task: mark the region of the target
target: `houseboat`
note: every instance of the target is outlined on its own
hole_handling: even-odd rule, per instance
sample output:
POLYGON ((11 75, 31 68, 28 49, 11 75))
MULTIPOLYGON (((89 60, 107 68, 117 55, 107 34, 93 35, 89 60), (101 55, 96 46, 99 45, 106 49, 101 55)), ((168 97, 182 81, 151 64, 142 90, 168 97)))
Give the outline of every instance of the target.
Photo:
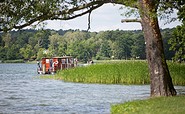
POLYGON ((77 66, 77 60, 75 59, 71 56, 65 56, 63 57, 44 58, 41 58, 43 59, 39 62, 37 62, 38 66, 37 72, 39 73, 37 74, 53 74, 57 72, 58 70, 62 70, 72 68, 77 66))

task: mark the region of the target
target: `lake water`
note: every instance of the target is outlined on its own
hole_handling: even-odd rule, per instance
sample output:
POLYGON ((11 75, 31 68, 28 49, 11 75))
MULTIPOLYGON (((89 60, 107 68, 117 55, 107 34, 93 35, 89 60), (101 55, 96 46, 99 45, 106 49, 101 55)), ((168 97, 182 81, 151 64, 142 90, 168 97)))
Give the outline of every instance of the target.
MULTIPOLYGON (((0 113, 7 114, 67 114, 109 114, 111 105, 137 99, 147 99, 150 95, 150 89, 149 85, 144 85, 140 86, 136 85, 109 85, 91 84, 69 83, 58 80, 40 79, 36 72, 37 64, 0 64, 0 113)), ((184 92, 185 87, 181 86, 176 86, 177 90, 181 93, 184 92)))

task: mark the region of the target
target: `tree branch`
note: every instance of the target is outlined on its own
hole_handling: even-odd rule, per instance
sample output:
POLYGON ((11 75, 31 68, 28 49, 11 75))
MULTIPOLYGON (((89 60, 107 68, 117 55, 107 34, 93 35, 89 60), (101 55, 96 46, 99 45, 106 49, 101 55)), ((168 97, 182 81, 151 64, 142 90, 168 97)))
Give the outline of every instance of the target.
MULTIPOLYGON (((92 0, 91 2, 82 4, 80 5, 75 6, 74 4, 74 6, 68 9, 62 9, 53 13, 54 12, 50 13, 49 12, 47 13, 43 13, 39 15, 34 18, 29 18, 31 19, 27 21, 25 20, 21 20, 24 21, 24 23, 19 24, 19 22, 13 23, 15 24, 10 27, 6 26, 7 25, 0 27, 0 31, 6 30, 6 31, 10 30, 14 28, 17 29, 21 29, 27 26, 29 26, 33 24, 35 22, 41 22, 47 20, 52 20, 56 19, 61 20, 68 20, 73 19, 80 16, 84 15, 91 12, 97 8, 103 5, 103 4, 110 3, 121 4, 123 3, 118 1, 120 0, 92 0), (87 9, 86 10, 80 13, 76 14, 74 14, 78 11, 83 10, 83 9, 87 9)), ((68 4, 69 6, 70 7, 70 4, 68 4)), ((19 19, 20 21, 21 19, 21 18, 19 19)))
MULTIPOLYGON (((49 14, 44 14, 34 18, 30 20, 25 23, 18 25, 15 24, 15 25, 10 28, 6 28, 7 31, 13 29, 13 28, 18 29, 25 28, 23 27, 29 26, 35 22, 40 21, 38 22, 46 20, 52 20, 56 19, 61 20, 68 20, 73 19, 80 16, 84 15, 101 6, 105 3, 107 3, 111 1, 112 0, 97 0, 99 1, 94 1, 89 3, 80 5, 67 10, 58 11, 57 13, 49 14), (74 16, 69 16, 70 14, 74 14, 74 12, 81 10, 83 9, 88 9, 88 10, 79 14, 73 15, 74 16), (67 17, 63 15, 68 15, 67 17)), ((0 27, 0 31, 3 31, 2 27, 1 29, 0 27)))
POLYGON ((88 30, 92 28, 90 26, 91 20, 90 21, 91 16, 91 12, 90 10, 88 17, 88 27, 87 31, 90 31, 88 30))
POLYGON ((86 11, 79 14, 73 15, 74 16, 64 17, 57 17, 59 16, 51 18, 51 20, 57 19, 62 20, 68 20, 73 19, 77 17, 79 17, 86 14, 91 12, 99 7, 103 5, 103 3, 101 4, 96 5, 98 6, 93 6, 89 9, 86 11))

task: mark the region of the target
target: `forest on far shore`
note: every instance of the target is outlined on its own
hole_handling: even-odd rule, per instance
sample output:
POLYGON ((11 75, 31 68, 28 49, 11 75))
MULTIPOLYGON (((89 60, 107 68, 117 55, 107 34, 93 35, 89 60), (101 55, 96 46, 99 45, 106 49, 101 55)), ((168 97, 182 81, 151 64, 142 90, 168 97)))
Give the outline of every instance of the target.
MULTIPOLYGON (((43 57, 49 57, 62 56, 69 55, 74 57, 81 61, 86 62, 91 59, 103 60, 114 59, 127 59, 125 60, 134 59, 146 59, 145 48, 145 43, 143 33, 141 30, 128 31, 118 30, 105 31, 95 32, 91 32, 76 30, 60 30, 56 31, 47 29, 48 30, 41 30, 25 29, 23 30, 7 32, 6 34, 0 33, 0 61, 9 60, 16 60, 20 59, 27 60, 39 60, 43 57)), ((166 59, 169 60, 175 59, 175 51, 171 48, 174 42, 171 42, 171 39, 174 39, 175 35, 174 34, 176 29, 174 28, 172 29, 165 29, 161 31, 163 38, 164 48, 166 59)))

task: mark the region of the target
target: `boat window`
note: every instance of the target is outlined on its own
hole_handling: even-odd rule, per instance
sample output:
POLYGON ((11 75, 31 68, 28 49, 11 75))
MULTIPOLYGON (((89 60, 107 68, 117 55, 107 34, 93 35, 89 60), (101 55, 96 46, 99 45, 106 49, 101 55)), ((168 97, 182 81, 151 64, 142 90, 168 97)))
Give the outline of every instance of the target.
POLYGON ((62 64, 65 64, 65 59, 62 59, 62 64))
POLYGON ((49 63, 50 62, 49 59, 46 59, 46 63, 49 63))

